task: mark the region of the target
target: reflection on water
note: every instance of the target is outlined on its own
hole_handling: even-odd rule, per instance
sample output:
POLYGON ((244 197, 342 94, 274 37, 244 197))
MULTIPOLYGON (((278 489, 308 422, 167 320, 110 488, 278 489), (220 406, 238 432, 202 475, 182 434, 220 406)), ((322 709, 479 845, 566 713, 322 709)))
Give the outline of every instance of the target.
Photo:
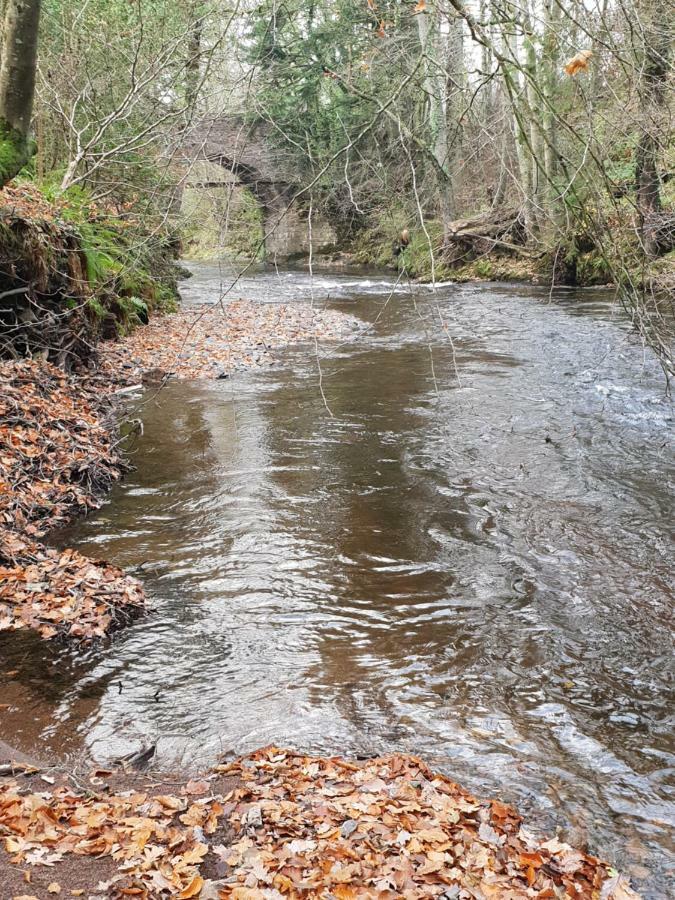
MULTIPOLYGON (((104 508, 62 538, 141 574, 157 609, 105 648, 76 657, 15 636, 1 645, 9 699, 24 711, 6 716, 0 735, 30 748, 31 743, 105 759, 157 740, 160 762, 205 765, 224 752, 238 753, 272 741, 314 750, 374 753, 395 748, 419 753, 475 789, 512 798, 540 828, 561 825, 572 840, 604 851, 638 877, 651 870, 651 897, 665 884, 669 807, 668 678, 671 656, 668 538, 671 410, 659 376, 606 298, 594 292, 552 296, 534 289, 477 285, 419 289, 414 301, 407 288, 369 277, 260 273, 247 277, 234 292, 266 301, 326 298, 373 324, 355 342, 320 350, 323 389, 334 417, 329 417, 320 392, 316 356, 300 348, 285 353, 280 367, 208 386, 173 383, 142 406, 145 432, 133 456, 137 467, 104 508)), ((221 276, 215 267, 203 267, 185 290, 191 303, 217 296, 221 276)))

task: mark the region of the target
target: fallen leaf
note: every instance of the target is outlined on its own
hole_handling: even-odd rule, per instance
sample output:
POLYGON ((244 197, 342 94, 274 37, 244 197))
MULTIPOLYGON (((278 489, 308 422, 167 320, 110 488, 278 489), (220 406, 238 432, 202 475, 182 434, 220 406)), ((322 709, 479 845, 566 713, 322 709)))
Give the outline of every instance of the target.
POLYGON ((178 894, 179 900, 186 900, 189 898, 197 897, 200 893, 204 884, 204 880, 200 875, 196 875, 187 887, 178 894))
POLYGON ((564 68, 565 73, 569 76, 574 76, 580 71, 588 70, 589 62, 593 55, 593 50, 583 50, 574 55, 565 65, 564 68))

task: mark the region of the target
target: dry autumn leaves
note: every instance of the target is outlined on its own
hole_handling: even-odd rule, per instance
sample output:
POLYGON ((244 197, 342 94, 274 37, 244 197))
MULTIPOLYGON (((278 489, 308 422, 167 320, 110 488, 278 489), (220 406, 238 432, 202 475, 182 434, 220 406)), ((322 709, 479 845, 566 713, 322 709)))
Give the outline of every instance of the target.
POLYGON ((119 569, 101 561, 94 561, 71 549, 60 551, 48 548, 7 531, 0 531, 0 555, 5 559, 12 559, 12 564, 0 566, 0 631, 33 628, 44 640, 59 636, 88 640, 104 637, 117 627, 127 622, 145 608, 143 589, 139 582, 125 574, 119 569))
POLYGON ((121 459, 112 442, 98 386, 65 374, 50 364, 25 360, 0 362, 0 525, 39 538, 49 529, 64 523, 74 514, 98 506, 96 495, 108 488, 122 473, 121 459))
POLYGON ((91 878, 80 894, 90 898, 200 898, 204 900, 277 900, 284 897, 334 900, 414 898, 501 898, 575 898, 579 900, 630 900, 637 897, 626 881, 603 863, 554 838, 541 842, 526 830, 514 809, 498 801, 481 801, 413 756, 393 755, 357 763, 340 758, 314 758, 270 746, 167 794, 160 785, 106 793, 101 773, 76 790, 64 785, 49 790, 12 778, 0 787, 0 822, 9 863, 27 884, 46 884, 38 899, 49 896, 50 885, 60 887, 58 867, 79 858, 81 871, 87 871, 87 859, 113 863, 105 880, 91 878))
POLYGON ((100 638, 144 608, 144 595, 139 583, 111 565, 90 560, 73 550, 58 551, 46 548, 35 540, 51 528, 65 523, 73 514, 95 507, 102 492, 121 476, 123 467, 106 422, 107 408, 97 385, 67 375, 49 364, 30 361, 0 362, 0 631, 33 628, 45 639, 61 636, 83 640, 100 638))
POLYGON ((147 326, 136 331, 119 343, 103 345, 100 350, 105 371, 115 373, 116 379, 126 372, 125 381, 139 380, 144 370, 155 369, 177 378, 202 379, 222 378, 239 370, 269 365, 274 361, 271 351, 291 344, 317 340, 338 339, 354 331, 356 319, 338 311, 316 309, 307 304, 258 303, 246 300, 237 300, 201 308, 188 308, 176 313, 153 318, 147 326))

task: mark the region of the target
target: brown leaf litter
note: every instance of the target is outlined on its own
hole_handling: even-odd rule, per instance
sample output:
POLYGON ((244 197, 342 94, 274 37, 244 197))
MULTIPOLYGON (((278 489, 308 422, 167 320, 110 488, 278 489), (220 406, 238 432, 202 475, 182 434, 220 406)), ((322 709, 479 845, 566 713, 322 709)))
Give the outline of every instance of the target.
POLYGON ((141 612, 145 606, 143 590, 139 582, 128 576, 121 570, 102 561, 92 560, 72 549, 59 551, 20 537, 11 532, 0 530, 0 557, 12 559, 13 563, 0 567, 0 631, 33 628, 44 640, 60 636, 88 641, 103 637, 141 612))
POLYGON ((50 364, 25 360, 0 363, 0 631, 32 627, 45 639, 60 636, 89 640, 101 637, 144 608, 143 592, 139 583, 108 563, 93 561, 72 550, 58 551, 47 548, 33 540, 77 514, 99 505, 101 493, 122 476, 123 462, 114 444, 108 418, 111 413, 97 384, 67 375, 50 364))
POLYGON ((122 476, 123 467, 121 458, 113 443, 101 394, 99 387, 65 373, 50 364, 24 360, 0 362, 0 525, 40 538, 49 529, 63 524, 74 515, 98 506, 101 493, 122 476))
POLYGON ((626 880, 602 862, 555 838, 542 841, 526 830, 514 809, 498 800, 479 800, 445 776, 432 771, 417 757, 395 754, 362 762, 307 756, 269 746, 187 784, 166 793, 164 784, 105 791, 106 773, 97 773, 81 786, 40 784, 37 776, 23 781, 13 777, 0 784, 0 831, 15 879, 22 878, 26 889, 12 896, 48 897, 66 859, 70 864, 68 886, 77 883, 83 887, 63 894, 100 898, 201 898, 205 900, 278 900, 284 898, 411 900, 434 897, 483 900, 521 898, 574 898, 578 900, 633 900, 638 897, 626 880))
POLYGON ((262 303, 242 299, 220 303, 201 308, 186 308, 176 313, 152 318, 148 325, 138 329, 118 343, 102 345, 100 351, 105 371, 119 379, 122 374, 128 383, 139 381, 144 370, 157 370, 179 378, 202 379, 222 378, 243 369, 272 365, 274 359, 272 351, 291 344, 340 339, 355 330, 357 320, 339 311, 316 308, 308 304, 262 303))

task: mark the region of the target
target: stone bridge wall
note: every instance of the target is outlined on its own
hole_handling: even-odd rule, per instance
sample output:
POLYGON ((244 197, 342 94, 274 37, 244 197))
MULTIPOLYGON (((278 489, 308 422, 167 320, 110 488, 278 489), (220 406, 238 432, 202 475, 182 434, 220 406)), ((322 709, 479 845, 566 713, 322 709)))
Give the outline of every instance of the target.
MULTIPOLYGON (((310 234, 307 205, 303 198, 293 201, 293 197, 301 187, 301 182, 289 156, 279 149, 270 138, 271 127, 263 123, 252 125, 244 123, 243 119, 235 116, 204 122, 195 127, 182 145, 186 157, 206 159, 219 165, 249 188, 260 202, 263 213, 266 254, 269 260, 282 259, 309 254, 310 234)), ((324 218, 313 213, 311 227, 311 242, 314 251, 336 246, 336 233, 324 218)))

